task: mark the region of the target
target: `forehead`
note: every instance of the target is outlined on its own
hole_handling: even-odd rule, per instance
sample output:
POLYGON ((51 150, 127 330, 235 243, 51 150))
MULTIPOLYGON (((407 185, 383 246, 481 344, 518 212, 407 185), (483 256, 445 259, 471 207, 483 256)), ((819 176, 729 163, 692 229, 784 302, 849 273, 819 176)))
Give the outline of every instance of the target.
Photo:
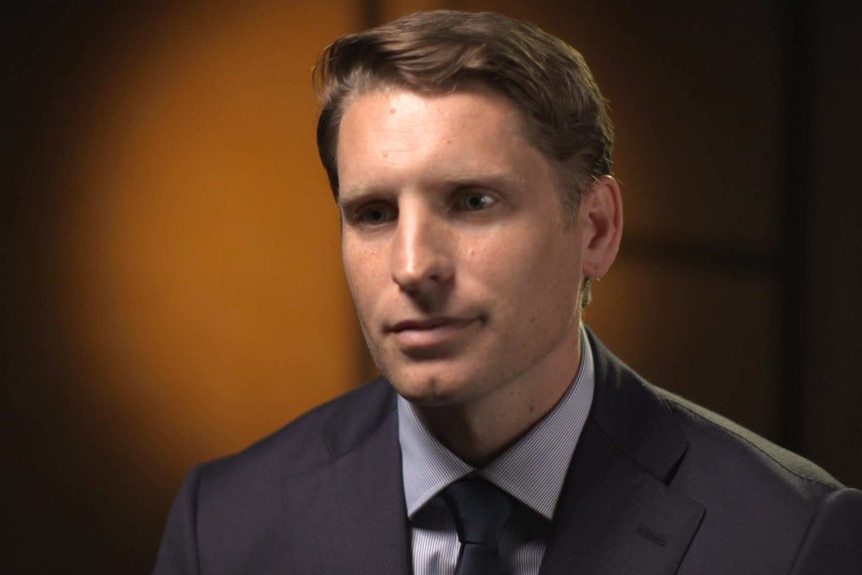
POLYGON ((496 123, 507 131, 520 133, 523 122, 520 113, 507 97, 479 83, 471 83, 457 89, 446 91, 419 91, 397 86, 386 85, 358 93, 346 102, 340 127, 344 131, 345 124, 369 133, 386 131, 392 133, 400 129, 407 129, 418 123, 424 123, 423 129, 433 129, 435 133, 447 128, 451 137, 471 132, 471 124, 444 124, 439 120, 457 117, 474 122, 483 122, 486 128, 496 123))
POLYGON ((423 94, 399 88, 378 89, 356 97, 348 106, 343 115, 338 143, 338 171, 343 193, 369 179, 378 180, 389 172, 406 175, 434 177, 445 171, 472 174, 489 172, 526 171, 523 176, 529 176, 528 164, 536 162, 539 153, 523 135, 521 114, 506 97, 480 85, 447 93, 423 94))

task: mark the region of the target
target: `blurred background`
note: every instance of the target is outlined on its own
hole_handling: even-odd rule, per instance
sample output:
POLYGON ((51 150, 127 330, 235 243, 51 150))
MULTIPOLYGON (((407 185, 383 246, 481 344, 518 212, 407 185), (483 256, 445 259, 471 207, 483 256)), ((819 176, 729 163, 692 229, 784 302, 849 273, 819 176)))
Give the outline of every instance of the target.
POLYGON ((610 104, 618 135, 615 170, 625 193, 626 235, 617 265, 596 287, 586 321, 618 355, 652 381, 693 399, 812 459, 850 485, 862 486, 862 335, 862 224, 858 163, 862 125, 862 4, 848 1, 757 0, 628 2, 623 0, 545 1, 264 0, 247 2, 25 2, 3 7, 0 40, 3 61, 0 214, 0 550, 3 573, 149 573, 168 508, 182 478, 194 463, 233 452, 372 375, 340 268, 337 214, 314 145, 317 109, 310 83, 311 65, 334 37, 425 8, 492 9, 534 22, 582 50, 610 104))

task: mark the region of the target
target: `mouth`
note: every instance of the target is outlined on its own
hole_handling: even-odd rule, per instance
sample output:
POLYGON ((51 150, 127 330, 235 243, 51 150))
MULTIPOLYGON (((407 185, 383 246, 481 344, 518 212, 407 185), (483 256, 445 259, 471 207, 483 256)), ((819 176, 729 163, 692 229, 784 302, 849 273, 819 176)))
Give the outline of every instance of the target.
POLYGON ((456 318, 443 316, 406 320, 396 323, 388 328, 388 331, 395 333, 401 333, 407 331, 429 331, 441 328, 463 326, 475 320, 475 318, 456 318))
POLYGON ((473 327, 479 323, 481 318, 477 317, 462 318, 458 317, 438 316, 434 317, 404 320, 387 327, 386 331, 393 335, 398 346, 405 353, 428 351, 434 349, 441 350, 462 337, 473 327))

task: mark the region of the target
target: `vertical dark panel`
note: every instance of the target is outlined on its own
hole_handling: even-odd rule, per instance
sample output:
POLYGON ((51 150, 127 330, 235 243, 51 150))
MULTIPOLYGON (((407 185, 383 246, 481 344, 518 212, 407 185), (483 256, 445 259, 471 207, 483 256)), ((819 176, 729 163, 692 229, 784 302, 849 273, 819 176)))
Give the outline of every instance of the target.
POLYGON ((859 184, 858 169, 862 113, 862 4, 843 0, 826 0, 819 3, 819 32, 817 40, 818 72, 813 159, 814 180, 809 201, 809 250, 812 255, 809 268, 807 318, 809 352, 804 391, 806 429, 802 439, 804 452, 849 485, 862 486, 862 417, 858 414, 862 400, 862 330, 862 225, 862 197, 859 184))
POLYGON ((812 163, 813 151, 812 146, 814 103, 817 87, 816 56, 815 52, 819 18, 817 4, 808 0, 791 0, 781 5, 781 21, 784 29, 783 46, 783 150, 784 154, 783 171, 782 239, 780 253, 781 300, 780 357, 778 397, 779 407, 779 443, 796 452, 801 448, 805 430, 804 409, 804 377, 807 359, 806 336, 808 332, 806 322, 808 297, 806 284, 809 267, 809 199, 813 191, 812 163))

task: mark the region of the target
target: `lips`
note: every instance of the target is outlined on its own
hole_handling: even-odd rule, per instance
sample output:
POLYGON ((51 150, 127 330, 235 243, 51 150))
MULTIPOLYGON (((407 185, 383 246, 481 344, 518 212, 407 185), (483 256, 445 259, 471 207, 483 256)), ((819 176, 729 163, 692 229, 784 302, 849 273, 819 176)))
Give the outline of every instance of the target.
POLYGON ((454 342, 465 335, 470 329, 479 323, 479 317, 471 317, 465 318, 441 316, 434 317, 404 320, 394 324, 387 329, 394 337, 399 347, 406 352, 443 348, 454 342))
POLYGON ((407 331, 425 331, 432 330, 443 327, 456 327, 460 325, 465 325, 473 320, 473 318, 468 318, 433 317, 423 319, 407 320, 399 322, 390 327, 389 330, 396 333, 407 331))

